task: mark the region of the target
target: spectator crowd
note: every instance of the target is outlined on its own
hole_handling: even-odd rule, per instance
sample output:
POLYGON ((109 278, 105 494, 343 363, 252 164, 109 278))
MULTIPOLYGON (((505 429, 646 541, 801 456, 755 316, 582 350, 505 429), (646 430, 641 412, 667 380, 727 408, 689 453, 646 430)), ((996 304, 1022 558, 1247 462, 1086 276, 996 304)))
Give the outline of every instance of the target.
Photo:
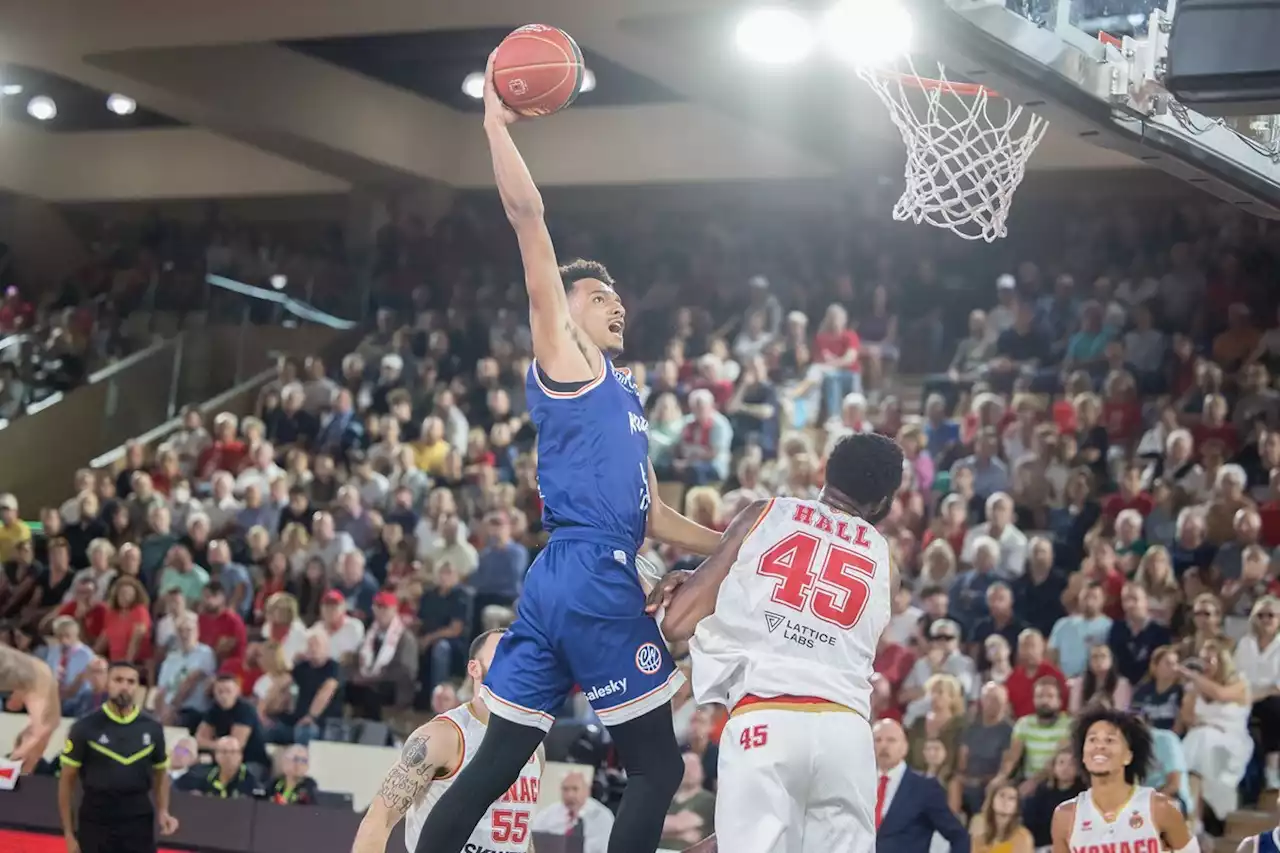
MULTIPOLYGON (((905 762, 938 781, 984 851, 1017 838, 1045 847, 1054 806, 1079 791, 1079 770, 1063 747, 1072 714, 1097 702, 1143 714, 1156 732, 1157 769, 1150 780, 1211 833, 1246 798, 1280 786, 1280 396, 1275 227, 1212 207, 1188 205, 1055 219, 1011 237, 1004 257, 845 211, 785 222, 747 209, 710 226, 691 215, 557 224, 558 247, 609 262, 628 307, 628 356, 649 420, 652 458, 667 500, 715 529, 756 498, 818 495, 824 456, 842 435, 873 430, 896 437, 907 454, 901 490, 883 529, 905 578, 875 662, 874 709, 906 729, 905 762)), ((510 623, 529 563, 544 543, 533 431, 521 392, 531 353, 514 248, 499 214, 475 206, 426 229, 412 217, 397 219, 377 236, 374 327, 340 363, 286 358, 250 414, 184 412, 183 426, 153 446, 130 445, 118 470, 79 472, 61 507, 21 508, 12 494, 0 496, 0 640, 39 651, 58 675, 67 716, 100 704, 107 659, 134 660, 146 674, 155 715, 192 733, 176 750, 214 761, 177 768, 199 790, 251 789, 287 798, 304 786, 306 745, 315 739, 354 739, 458 706, 467 643, 481 630, 510 623), (21 518, 35 508, 39 537, 21 518)), ((695 706, 687 689, 674 701, 677 736, 686 749, 686 776, 667 821, 664 845, 680 850, 712 832, 717 746, 725 709, 695 706)), ((560 794, 572 821, 617 798, 608 773, 567 779, 560 794)), ((694 556, 647 544, 641 554, 660 572, 697 565, 694 556)), ((585 699, 572 697, 564 716, 589 719, 585 699)))

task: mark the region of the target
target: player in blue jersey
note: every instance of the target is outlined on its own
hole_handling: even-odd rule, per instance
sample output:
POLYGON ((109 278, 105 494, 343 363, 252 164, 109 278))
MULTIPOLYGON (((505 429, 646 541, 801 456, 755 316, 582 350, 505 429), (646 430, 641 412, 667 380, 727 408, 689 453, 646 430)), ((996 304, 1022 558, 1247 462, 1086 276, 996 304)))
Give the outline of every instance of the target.
MULTIPOLYGON (((636 553, 646 535, 698 554, 711 554, 721 537, 662 504, 648 456, 648 427, 633 379, 610 360, 622 350, 626 313, 607 271, 599 264, 579 261, 560 269, 543 215, 542 198, 507 128, 517 117, 502 104, 492 86, 492 57, 485 92, 485 122, 499 195, 518 239, 524 266, 535 360, 527 378, 528 407, 538 433, 538 476, 550 542, 529 570, 514 623, 500 643, 481 693, 492 717, 478 752, 425 820, 416 853, 459 853, 489 806, 507 790, 545 735, 574 685, 579 685, 610 732, 629 781, 610 836, 609 853, 653 853, 660 839, 665 814, 683 776, 683 764, 673 732, 670 699, 683 683, 652 617, 645 614, 645 595, 636 566, 636 553)), ((513 843, 527 827, 494 826, 494 844, 513 843)))

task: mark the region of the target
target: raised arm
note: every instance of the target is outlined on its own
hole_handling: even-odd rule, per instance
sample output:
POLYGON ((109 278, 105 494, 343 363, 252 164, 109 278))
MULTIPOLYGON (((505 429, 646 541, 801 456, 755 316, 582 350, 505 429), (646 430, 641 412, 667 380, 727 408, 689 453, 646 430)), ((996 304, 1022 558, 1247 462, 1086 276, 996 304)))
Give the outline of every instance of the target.
POLYGON ((510 126, 519 116, 503 104, 493 85, 493 58, 491 54, 486 75, 484 125, 490 148, 496 184, 505 212, 517 235, 525 274, 526 287, 530 303, 530 325, 534 354, 540 367, 554 381, 568 383, 590 381, 603 370, 603 356, 571 319, 566 292, 560 276, 554 248, 545 221, 542 197, 509 131, 510 126))
POLYGON ((455 772, 461 761, 462 746, 456 725, 444 720, 433 720, 419 728, 407 741, 396 763, 387 773, 377 794, 362 819, 351 853, 383 853, 392 830, 413 806, 421 800, 435 779, 455 772))
POLYGON ((770 502, 758 499, 737 515, 716 549, 672 596, 660 626, 665 637, 671 641, 683 641, 692 636, 699 622, 714 611, 719 589, 737 558, 740 547, 770 502))
POLYGON ((42 756, 50 738, 60 721, 60 703, 58 687, 50 669, 43 661, 7 646, 0 646, 0 692, 10 692, 16 700, 21 702, 28 715, 28 724, 21 733, 10 755, 11 759, 22 762, 24 772, 30 772, 42 756))

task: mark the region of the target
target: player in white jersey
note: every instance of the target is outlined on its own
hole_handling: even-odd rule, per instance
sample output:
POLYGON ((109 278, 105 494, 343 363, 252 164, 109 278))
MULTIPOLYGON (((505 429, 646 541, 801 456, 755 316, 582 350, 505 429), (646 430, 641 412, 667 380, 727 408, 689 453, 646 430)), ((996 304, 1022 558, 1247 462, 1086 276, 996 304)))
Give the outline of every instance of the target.
POLYGON ((1088 790, 1058 806, 1052 821, 1053 853, 1160 853, 1167 850, 1176 853, 1199 853, 1200 847, 1178 806, 1167 796, 1139 783, 1147 774, 1153 755, 1152 738, 1145 722, 1133 714, 1100 707, 1085 711, 1073 725, 1073 748, 1080 767, 1089 780, 1088 790))
MULTIPOLYGON (((351 853, 383 853, 393 828, 402 819, 406 820, 405 836, 408 853, 414 852, 426 816, 460 771, 472 758, 484 735, 490 713, 478 696, 460 707, 439 715, 416 730, 407 740, 397 763, 390 769, 361 823, 351 853)), ((530 827, 531 814, 537 802, 545 755, 540 745, 506 794, 491 805, 473 831, 464 849, 470 853, 526 853, 533 850, 530 827)), ((484 680, 504 628, 481 634, 471 645, 467 670, 473 695, 484 680)))
POLYGON ((664 579, 650 599, 651 610, 666 606, 660 624, 668 640, 690 639, 695 701, 722 704, 731 711, 721 740, 715 822, 718 848, 729 853, 871 853, 875 847, 876 773, 870 718, 871 675, 879 637, 890 620, 890 605, 897 582, 886 541, 873 526, 887 514, 903 477, 903 452, 891 439, 871 434, 855 434, 839 441, 827 462, 825 486, 817 500, 781 498, 753 503, 732 522, 718 550, 689 577, 664 579))

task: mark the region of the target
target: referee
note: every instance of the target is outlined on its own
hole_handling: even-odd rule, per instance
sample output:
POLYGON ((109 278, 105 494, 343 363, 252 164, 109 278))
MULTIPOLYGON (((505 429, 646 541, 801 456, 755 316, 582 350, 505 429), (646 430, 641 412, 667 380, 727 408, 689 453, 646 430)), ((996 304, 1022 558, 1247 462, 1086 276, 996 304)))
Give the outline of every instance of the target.
POLYGON ((101 708, 77 720, 71 728, 61 756, 62 768, 59 787, 59 810, 68 853, 156 853, 155 834, 157 813, 161 835, 170 835, 178 829, 178 822, 169 812, 170 783, 163 725, 135 705, 140 673, 131 663, 111 663, 108 674, 108 700, 101 708), (72 805, 76 781, 80 779, 84 790, 77 823, 73 821, 72 805), (150 794, 155 791, 154 807, 150 794))

